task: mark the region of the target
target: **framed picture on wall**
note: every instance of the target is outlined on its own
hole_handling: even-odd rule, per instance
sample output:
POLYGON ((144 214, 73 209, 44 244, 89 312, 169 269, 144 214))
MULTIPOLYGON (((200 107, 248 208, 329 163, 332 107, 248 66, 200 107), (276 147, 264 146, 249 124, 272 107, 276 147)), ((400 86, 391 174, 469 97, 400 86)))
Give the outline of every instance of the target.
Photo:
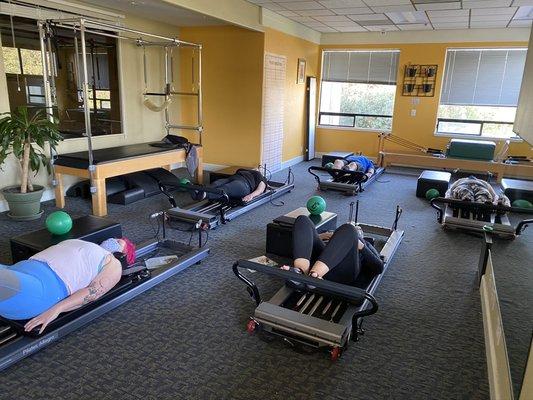
POLYGON ((305 83, 306 69, 306 60, 304 59, 300 59, 299 57, 298 61, 297 72, 297 84, 303 84, 305 83))

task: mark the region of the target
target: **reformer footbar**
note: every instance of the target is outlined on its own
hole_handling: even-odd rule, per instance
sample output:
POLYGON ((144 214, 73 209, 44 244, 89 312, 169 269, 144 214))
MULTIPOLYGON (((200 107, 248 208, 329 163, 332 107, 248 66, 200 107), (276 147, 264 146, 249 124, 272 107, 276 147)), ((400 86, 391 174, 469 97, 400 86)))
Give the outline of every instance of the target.
POLYGON ((360 171, 353 171, 329 168, 317 166, 312 166, 307 169, 309 173, 314 176, 320 190, 334 190, 341 191, 349 195, 356 195, 356 194, 364 191, 366 186, 373 183, 384 172, 384 168, 377 168, 370 178, 364 173, 360 171), (327 172, 331 178, 327 179, 321 179, 320 175, 312 171, 327 172))
POLYGON ((504 238, 513 239, 523 233, 528 224, 533 223, 533 219, 525 219, 520 222, 513 228, 506 213, 518 213, 533 214, 532 210, 530 209, 500 205, 481 203, 438 197, 430 201, 431 206, 437 210, 437 222, 444 227, 453 228, 466 231, 482 233, 490 229, 494 235, 504 238), (444 205, 444 208, 438 205, 444 205))
POLYGON ((285 194, 291 191, 294 187, 292 171, 289 169, 286 182, 282 182, 268 181, 266 191, 248 202, 244 202, 240 199, 231 199, 223 190, 211 188, 207 186, 188 184, 184 184, 177 186, 175 184, 167 185, 164 183, 160 184, 161 191, 166 195, 173 207, 165 212, 170 220, 192 224, 197 224, 201 221, 211 229, 224 224, 253 209, 285 194), (188 191, 202 191, 221 196, 219 200, 204 200, 197 202, 185 207, 178 207, 171 193, 172 189, 185 189, 188 191))
POLYGON ((336 360, 340 355, 341 350, 347 347, 350 339, 356 341, 363 332, 362 327, 363 317, 371 315, 378 311, 378 303, 374 297, 374 293, 403 237, 403 232, 396 229, 402 210, 397 206, 393 227, 389 228, 372 225, 360 224, 356 221, 359 207, 352 202, 350 206, 350 222, 361 226, 366 234, 387 239, 380 252, 384 263, 384 272, 371 278, 362 273, 355 287, 315 278, 289 271, 281 270, 276 266, 266 265, 249 260, 239 260, 233 266, 233 271, 237 278, 246 284, 247 290, 257 306, 247 325, 248 332, 252 333, 259 329, 282 338, 294 348, 302 345, 306 348, 330 348, 332 360, 336 360), (242 273, 246 269, 255 271, 279 278, 285 279, 285 284, 273 297, 266 301, 262 299, 257 285, 247 276, 242 273))

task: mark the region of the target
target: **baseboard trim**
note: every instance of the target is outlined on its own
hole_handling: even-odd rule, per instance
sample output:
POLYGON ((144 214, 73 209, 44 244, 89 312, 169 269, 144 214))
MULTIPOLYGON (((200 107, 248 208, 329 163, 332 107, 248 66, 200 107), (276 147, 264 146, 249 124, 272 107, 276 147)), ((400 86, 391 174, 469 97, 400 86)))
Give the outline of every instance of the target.
POLYGON ((302 155, 283 162, 282 162, 281 166, 281 170, 291 167, 304 161, 304 156, 302 155))

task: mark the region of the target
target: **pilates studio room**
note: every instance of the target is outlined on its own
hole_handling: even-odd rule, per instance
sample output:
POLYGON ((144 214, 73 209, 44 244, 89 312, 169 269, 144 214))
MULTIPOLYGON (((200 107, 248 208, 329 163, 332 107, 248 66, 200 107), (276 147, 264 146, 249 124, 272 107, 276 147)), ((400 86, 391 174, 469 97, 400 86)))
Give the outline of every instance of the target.
POLYGON ((409 399, 533 400, 533 0, 0 0, 0 399, 409 399))

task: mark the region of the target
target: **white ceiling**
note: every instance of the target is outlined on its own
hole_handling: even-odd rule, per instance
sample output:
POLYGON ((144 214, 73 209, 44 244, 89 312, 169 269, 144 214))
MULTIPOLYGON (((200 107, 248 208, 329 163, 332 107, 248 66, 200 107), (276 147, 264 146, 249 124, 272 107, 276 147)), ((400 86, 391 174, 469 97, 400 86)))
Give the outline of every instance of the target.
POLYGON ((225 25, 227 22, 199 13, 159 0, 83 0, 82 3, 90 4, 102 7, 125 14, 129 14, 150 19, 177 26, 196 26, 219 25, 225 25))
POLYGON ((250 2, 263 7, 320 32, 353 32, 415 30, 428 30, 486 28, 531 27, 533 18, 533 0, 372 0, 247 0, 250 2))

